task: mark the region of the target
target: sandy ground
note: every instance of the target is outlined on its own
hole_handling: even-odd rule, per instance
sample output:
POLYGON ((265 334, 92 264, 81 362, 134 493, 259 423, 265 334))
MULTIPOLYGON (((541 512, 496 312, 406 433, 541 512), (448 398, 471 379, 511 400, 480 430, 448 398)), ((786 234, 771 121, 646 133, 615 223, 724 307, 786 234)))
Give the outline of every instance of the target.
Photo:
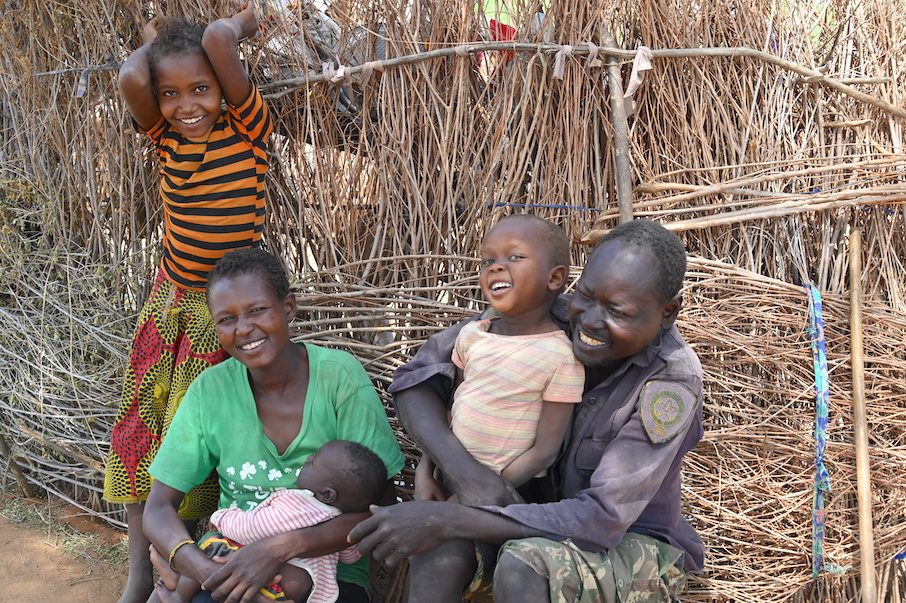
POLYGON ((81 517, 67 517, 67 508, 56 510, 56 514, 72 528, 64 529, 50 525, 37 525, 33 522, 16 523, 0 514, 0 603, 22 603, 42 601, 56 601, 64 603, 115 603, 126 581, 127 573, 126 564, 114 564, 99 560, 93 547, 81 550, 76 545, 70 553, 64 552, 71 533, 97 534, 96 542, 100 545, 116 545, 123 537, 122 533, 104 524, 81 517))

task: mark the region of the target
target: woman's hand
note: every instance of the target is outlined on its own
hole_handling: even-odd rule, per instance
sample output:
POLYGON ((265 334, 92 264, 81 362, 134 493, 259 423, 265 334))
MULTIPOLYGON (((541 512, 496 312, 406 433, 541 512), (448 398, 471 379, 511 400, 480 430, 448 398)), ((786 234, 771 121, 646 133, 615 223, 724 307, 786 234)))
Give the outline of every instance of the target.
POLYGON ((227 557, 223 566, 214 571, 202 584, 202 588, 211 592, 215 600, 233 603, 264 603, 268 600, 259 592, 262 587, 279 581, 282 577, 279 573, 279 569, 287 559, 281 552, 282 548, 275 542, 280 537, 274 537, 250 543, 227 557))
POLYGON ((241 26, 238 38, 241 40, 251 38, 255 36, 259 27, 259 17, 257 11, 248 3, 244 3, 238 12, 230 18, 237 21, 241 26))

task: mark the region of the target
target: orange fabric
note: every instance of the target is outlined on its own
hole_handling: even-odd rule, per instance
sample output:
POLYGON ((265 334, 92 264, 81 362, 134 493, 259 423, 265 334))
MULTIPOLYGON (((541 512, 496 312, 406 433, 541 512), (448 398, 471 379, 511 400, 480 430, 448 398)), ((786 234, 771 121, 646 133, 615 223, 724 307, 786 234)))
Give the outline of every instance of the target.
POLYGON ((161 167, 161 197, 164 208, 164 251, 161 266, 168 280, 182 288, 204 290, 208 273, 218 259, 231 250, 256 246, 262 237, 265 211, 264 177, 268 167, 265 143, 273 128, 266 104, 256 88, 249 99, 239 107, 228 106, 205 141, 194 141, 184 137, 163 119, 146 133, 155 143, 161 167))

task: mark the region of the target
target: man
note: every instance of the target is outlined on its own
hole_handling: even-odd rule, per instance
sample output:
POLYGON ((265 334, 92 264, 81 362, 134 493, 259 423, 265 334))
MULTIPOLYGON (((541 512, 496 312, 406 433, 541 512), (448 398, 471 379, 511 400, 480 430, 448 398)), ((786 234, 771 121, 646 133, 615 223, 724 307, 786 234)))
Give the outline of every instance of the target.
MULTIPOLYGON (((437 463, 460 503, 417 501, 379 509, 350 533, 350 540, 359 542, 360 550, 392 565, 411 555, 409 601, 462 601, 461 577, 476 575, 469 592, 480 592, 493 575, 494 602, 537 601, 670 601, 684 587, 686 572, 702 570, 704 545, 680 512, 680 470, 683 456, 702 437, 701 365, 673 325, 683 302, 679 292, 685 272, 685 253, 680 239, 656 223, 640 220, 623 224, 606 235, 591 254, 568 305, 568 331, 575 355, 586 368, 585 394, 576 409, 557 463, 529 497, 543 504, 507 504, 514 500, 502 479, 473 460, 450 432, 445 415, 452 372, 449 353, 457 326, 430 339, 411 362, 396 373, 392 389, 403 425, 437 463), (466 547, 476 547, 476 561, 458 565, 451 562, 466 547), (501 546, 496 566, 485 544, 501 546)), ((562 320, 562 305, 551 312, 562 320)))

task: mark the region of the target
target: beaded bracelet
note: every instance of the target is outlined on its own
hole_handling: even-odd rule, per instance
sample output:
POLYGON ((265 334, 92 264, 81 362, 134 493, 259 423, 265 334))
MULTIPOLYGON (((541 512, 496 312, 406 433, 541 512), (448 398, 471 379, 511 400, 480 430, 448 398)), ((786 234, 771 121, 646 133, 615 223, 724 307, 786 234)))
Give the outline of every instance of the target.
POLYGON ((187 539, 177 544, 171 551, 169 555, 168 564, 171 570, 178 572, 173 565, 174 559, 176 554, 183 546, 191 544, 197 544, 193 539, 187 539))

